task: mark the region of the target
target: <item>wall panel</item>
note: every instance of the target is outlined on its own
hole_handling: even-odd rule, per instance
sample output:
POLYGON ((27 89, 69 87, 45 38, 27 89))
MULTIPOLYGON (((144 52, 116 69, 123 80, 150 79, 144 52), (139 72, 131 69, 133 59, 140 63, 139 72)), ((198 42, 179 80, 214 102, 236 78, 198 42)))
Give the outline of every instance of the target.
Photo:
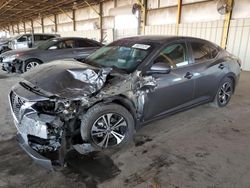
POLYGON ((227 50, 231 53, 239 57, 242 61, 242 69, 250 71, 250 46, 249 48, 250 40, 250 20, 249 18, 247 19, 243 19, 231 20, 230 25, 228 40, 227 46, 227 50))

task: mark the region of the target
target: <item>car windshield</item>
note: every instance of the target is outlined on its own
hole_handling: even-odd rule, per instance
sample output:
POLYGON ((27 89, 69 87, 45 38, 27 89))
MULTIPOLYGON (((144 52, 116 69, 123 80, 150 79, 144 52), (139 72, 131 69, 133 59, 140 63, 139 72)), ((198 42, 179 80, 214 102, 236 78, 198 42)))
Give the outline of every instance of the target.
POLYGON ((51 39, 40 43, 37 47, 38 49, 45 50, 49 49, 50 47, 56 44, 59 40, 57 39, 51 39))
POLYGON ((125 46, 109 46, 103 47, 98 50, 87 58, 84 62, 89 63, 97 66, 106 67, 111 67, 119 69, 125 71, 129 73, 134 71, 137 67, 147 56, 150 52, 152 50, 148 49, 151 47, 148 45, 143 45, 135 44, 131 47, 125 46))

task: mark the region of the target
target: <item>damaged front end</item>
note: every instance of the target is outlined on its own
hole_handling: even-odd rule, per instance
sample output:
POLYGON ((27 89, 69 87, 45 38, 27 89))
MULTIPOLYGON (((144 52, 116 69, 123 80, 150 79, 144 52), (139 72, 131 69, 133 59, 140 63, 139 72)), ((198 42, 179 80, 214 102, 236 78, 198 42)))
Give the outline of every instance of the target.
MULTIPOLYGON (((63 123, 58 117, 51 115, 47 114, 43 114, 37 111, 36 106, 40 101, 38 103, 34 102, 30 102, 22 98, 16 94, 15 90, 10 92, 9 99, 15 124, 18 131, 17 138, 22 148, 39 164, 52 171, 52 161, 46 158, 47 153, 52 155, 50 156, 55 156, 56 152, 57 152, 61 145, 61 137, 63 133, 63 123)), ((55 158, 54 162, 57 162, 55 158)))
MULTIPOLYGON (((52 91, 47 88, 48 92, 37 86, 39 81, 36 73, 30 73, 25 76, 25 80, 21 82, 13 88, 9 95, 9 100, 13 117, 18 133, 17 138, 22 148, 39 164, 52 171, 54 165, 63 165, 64 161, 64 156, 67 150, 72 149, 73 144, 78 145, 80 142, 76 132, 80 132, 76 120, 82 109, 81 98, 86 100, 86 96, 94 93, 102 87, 105 81, 107 75, 105 71, 109 70, 101 70, 97 72, 86 67, 80 70, 77 64, 76 66, 71 69, 66 69, 60 73, 57 74, 57 79, 60 79, 60 76, 66 76, 68 80, 74 80, 76 85, 72 87, 66 87, 54 80, 52 84, 46 83, 48 87, 50 84, 52 90, 56 89, 58 93, 52 91), (69 96, 71 92, 72 94, 70 99, 64 96, 69 96)), ((48 71, 54 68, 49 66, 48 71)), ((59 81, 63 83, 63 79, 59 81)))
POLYGON ((39 164, 52 171, 52 165, 63 165, 63 159, 64 153, 62 153, 65 149, 62 143, 64 142, 65 136, 66 131, 65 131, 67 123, 73 116, 75 109, 73 110, 75 104, 69 104, 65 102, 60 101, 50 100, 44 97, 40 97, 35 101, 31 92, 29 98, 22 98, 20 95, 20 89, 13 89, 9 96, 9 100, 11 105, 11 109, 14 119, 15 124, 18 131, 17 138, 22 148, 39 164))
POLYGON ((112 97, 121 95, 129 99, 135 108, 136 114, 134 118, 140 118, 143 112, 143 107, 146 95, 148 91, 156 86, 154 80, 151 76, 144 78, 140 77, 138 72, 135 74, 125 75, 118 73, 113 73, 111 68, 98 68, 72 61, 63 63, 61 62, 40 66, 24 76, 25 80, 21 82, 13 88, 9 96, 9 100, 16 127, 18 131, 18 141, 22 148, 39 164, 52 171, 55 165, 64 166, 64 158, 67 152, 72 149, 76 149, 79 153, 84 154, 96 149, 90 145, 89 141, 82 138, 80 133, 81 125, 81 118, 91 106, 99 102, 106 101, 112 97))

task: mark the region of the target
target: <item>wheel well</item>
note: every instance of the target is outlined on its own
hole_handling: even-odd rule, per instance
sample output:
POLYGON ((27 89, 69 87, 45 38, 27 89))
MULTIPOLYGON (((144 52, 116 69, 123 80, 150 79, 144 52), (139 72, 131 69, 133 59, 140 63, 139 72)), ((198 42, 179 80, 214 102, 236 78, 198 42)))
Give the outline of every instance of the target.
POLYGON ((21 68, 20 66, 22 72, 26 72, 24 71, 25 69, 26 63, 30 61, 34 60, 38 62, 40 63, 38 64, 42 64, 43 63, 40 59, 34 58, 28 58, 30 59, 25 59, 27 60, 23 61, 21 68))
POLYGON ((231 75, 227 76, 227 77, 232 80, 233 84, 233 93, 235 90, 235 84, 236 86, 235 82, 235 78, 231 75))
POLYGON ((26 64, 26 62, 34 60, 39 62, 41 65, 43 63, 40 59, 36 58, 30 58, 24 61, 26 64))
POLYGON ((102 102, 105 103, 111 103, 111 102, 122 106, 126 108, 131 114, 133 117, 135 124, 135 128, 137 128, 138 123, 137 119, 137 115, 135 106, 134 105, 127 97, 120 95, 119 96, 115 96, 107 99, 102 102))

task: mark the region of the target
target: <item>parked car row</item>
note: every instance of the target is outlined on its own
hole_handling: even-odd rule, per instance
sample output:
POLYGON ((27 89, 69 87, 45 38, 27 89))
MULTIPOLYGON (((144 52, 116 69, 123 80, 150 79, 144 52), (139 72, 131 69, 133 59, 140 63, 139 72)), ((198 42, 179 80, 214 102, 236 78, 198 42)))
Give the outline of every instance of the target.
POLYGON ((0 56, 0 62, 2 62, 2 69, 10 73, 16 72, 19 73, 23 73, 27 71, 32 69, 38 65, 49 62, 55 60, 63 59, 68 58, 75 58, 80 59, 84 58, 89 55, 102 46, 102 44, 96 41, 88 39, 72 37, 63 38, 53 38, 46 41, 37 45, 36 47, 28 49, 14 50, 9 51, 4 53, 0 56))
POLYGON ((9 38, 5 38, 1 40, 0 41, 0 54, 10 50, 22 49, 27 48, 31 48, 36 46, 42 42, 43 42, 52 38, 59 37, 61 36, 57 34, 21 34, 14 37, 9 38))
POLYGON ((117 40, 106 46, 91 40, 78 38, 59 38, 51 39, 35 48, 29 50, 8 52, 3 55, 4 69, 13 72, 19 71, 24 72, 31 69, 39 64, 45 63, 24 74, 24 79, 13 88, 9 95, 9 100, 14 121, 18 131, 17 139, 21 147, 39 164, 51 170, 57 165, 64 166, 64 158, 68 151, 74 149, 83 154, 94 151, 121 148, 132 139, 135 130, 153 120, 205 103, 211 103, 217 107, 223 107, 228 104, 235 90, 240 74, 240 60, 215 44, 205 40, 187 37, 141 36, 117 40), (73 57, 76 59, 60 60, 48 63, 51 60, 73 57))
POLYGON ((56 34, 22 34, 17 36, 13 38, 12 38, 8 44, 9 48, 13 50, 26 48, 30 48, 34 47, 38 45, 42 42, 48 40, 52 38, 60 37, 60 35, 56 34))

